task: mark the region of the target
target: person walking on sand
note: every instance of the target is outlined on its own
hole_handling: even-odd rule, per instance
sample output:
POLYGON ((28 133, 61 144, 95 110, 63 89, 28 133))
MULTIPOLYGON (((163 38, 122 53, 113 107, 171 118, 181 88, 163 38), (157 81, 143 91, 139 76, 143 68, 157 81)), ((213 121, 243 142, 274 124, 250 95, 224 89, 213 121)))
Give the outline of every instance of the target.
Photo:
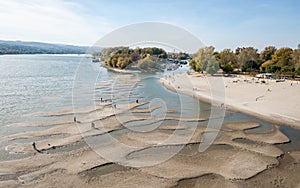
POLYGON ((94 122, 93 123, 92 121, 91 126, 94 130, 95 128, 96 130, 94 122))
POLYGON ((36 144, 34 141, 32 144, 34 150, 38 152, 39 153, 41 153, 41 151, 37 149, 36 144))
POLYGON ((79 120, 78 122, 76 117, 74 117, 74 122, 77 123, 82 123, 80 122, 79 120))
POLYGON ((136 103, 139 103, 139 100, 137 98, 136 103))

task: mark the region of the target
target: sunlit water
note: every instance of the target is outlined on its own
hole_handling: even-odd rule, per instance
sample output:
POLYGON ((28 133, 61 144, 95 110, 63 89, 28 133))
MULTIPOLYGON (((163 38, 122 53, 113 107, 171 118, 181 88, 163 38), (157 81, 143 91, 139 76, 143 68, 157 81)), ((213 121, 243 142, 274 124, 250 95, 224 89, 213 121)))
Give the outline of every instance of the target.
POLYGON ((0 103, 1 107, 0 112, 1 117, 0 124, 5 125, 13 123, 17 123, 27 121, 31 118, 28 114, 39 111, 50 111, 55 109, 68 107, 71 103, 72 85, 75 72, 79 62, 86 59, 75 56, 64 56, 42 55, 12 55, 10 56, 0 56, 0 83, 1 87, 0 94, 1 99, 0 103))

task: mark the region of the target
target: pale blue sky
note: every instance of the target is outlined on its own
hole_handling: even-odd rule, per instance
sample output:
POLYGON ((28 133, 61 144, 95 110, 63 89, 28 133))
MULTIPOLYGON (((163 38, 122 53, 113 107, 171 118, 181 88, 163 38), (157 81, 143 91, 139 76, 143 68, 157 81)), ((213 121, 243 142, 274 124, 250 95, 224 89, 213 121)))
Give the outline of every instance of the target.
POLYGON ((91 45, 106 34, 123 26, 135 23, 154 21, 172 24, 183 28, 189 31, 195 35, 206 45, 214 45, 217 49, 230 48, 234 49, 239 46, 253 46, 260 49, 268 45, 274 45, 278 47, 288 46, 294 48, 300 43, 300 1, 296 0, 188 0, 151 0, 153 1, 133 0, 124 1, 116 0, 103 1, 89 0, 82 1, 54 0, 13 0, 9 1, 5 0, 0 0, 0 39, 5 40, 24 40, 74 44, 79 45, 91 45))

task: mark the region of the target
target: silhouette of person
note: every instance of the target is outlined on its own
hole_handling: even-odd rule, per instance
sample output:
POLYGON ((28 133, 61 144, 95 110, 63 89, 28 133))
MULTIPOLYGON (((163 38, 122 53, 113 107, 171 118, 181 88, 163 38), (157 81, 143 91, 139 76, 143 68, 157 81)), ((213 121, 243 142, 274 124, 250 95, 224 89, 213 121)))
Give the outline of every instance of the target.
POLYGON ((40 153, 41 153, 41 151, 37 149, 36 144, 34 141, 32 144, 34 150, 40 153))

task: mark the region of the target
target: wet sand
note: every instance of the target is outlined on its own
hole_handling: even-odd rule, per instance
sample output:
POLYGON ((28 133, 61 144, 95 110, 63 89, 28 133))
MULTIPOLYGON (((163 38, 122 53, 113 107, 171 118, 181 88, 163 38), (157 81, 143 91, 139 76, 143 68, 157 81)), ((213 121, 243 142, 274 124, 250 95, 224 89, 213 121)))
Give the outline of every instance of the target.
MULTIPOLYGON (((299 177, 300 167, 300 151, 293 151, 285 153, 276 145, 286 143, 291 140, 279 130, 279 126, 274 125, 272 130, 264 133, 247 133, 246 130, 257 128, 260 124, 253 121, 230 123, 223 123, 224 129, 220 130, 218 136, 211 146, 205 152, 198 152, 201 141, 205 132, 218 131, 213 129, 208 130, 205 126, 191 126, 190 122, 204 122, 208 120, 209 116, 183 118, 167 115, 166 119, 174 122, 166 125, 155 125, 165 118, 151 116, 151 113, 160 106, 152 106, 148 108, 140 108, 150 101, 142 101, 138 103, 134 102, 126 104, 118 104, 117 109, 103 104, 96 107, 85 107, 76 109, 77 122, 72 122, 68 119, 44 123, 26 124, 15 124, 14 126, 30 127, 39 126, 49 126, 50 128, 40 131, 25 132, 7 136, 0 139, 0 143, 9 143, 6 147, 7 151, 13 153, 23 153, 31 156, 16 160, 0 161, 0 187, 114 187, 244 187, 248 186, 265 187, 296 187, 300 185, 299 177), (35 139, 36 146, 41 152, 34 151, 31 142, 13 143, 13 141, 20 138, 35 139), (149 122, 154 123, 155 129, 144 131, 149 122), (173 124, 179 120, 181 124, 173 124), (127 147, 120 147, 121 144, 127 147)), ((58 116, 71 113, 70 108, 59 112, 49 112, 42 114, 48 116, 58 116)))

